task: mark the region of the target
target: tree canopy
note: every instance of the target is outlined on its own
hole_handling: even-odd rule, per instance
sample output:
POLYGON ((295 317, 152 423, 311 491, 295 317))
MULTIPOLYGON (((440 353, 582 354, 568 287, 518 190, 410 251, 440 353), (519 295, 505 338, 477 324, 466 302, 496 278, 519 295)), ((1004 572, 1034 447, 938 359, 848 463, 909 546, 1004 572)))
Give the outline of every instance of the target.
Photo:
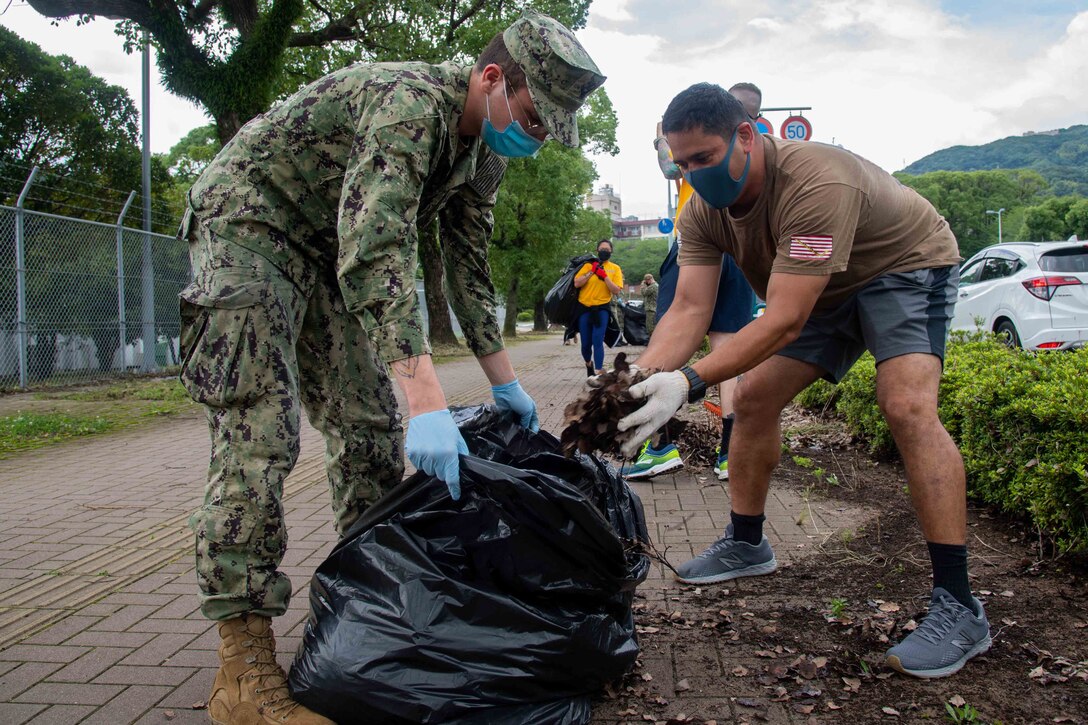
POLYGON ((354 60, 438 60, 473 58, 493 35, 530 7, 545 12, 572 28, 583 27, 591 0, 516 0, 512 2, 486 2, 482 0, 393 0, 377 3, 364 0, 270 0, 262 3, 257 0, 170 0, 154 3, 137 0, 28 0, 32 7, 44 16, 56 18, 75 16, 84 21, 97 16, 123 21, 119 29, 130 51, 142 43, 139 30, 146 30, 156 48, 159 68, 166 88, 205 107, 214 118, 220 142, 225 142, 249 119, 267 109, 274 99, 354 60))

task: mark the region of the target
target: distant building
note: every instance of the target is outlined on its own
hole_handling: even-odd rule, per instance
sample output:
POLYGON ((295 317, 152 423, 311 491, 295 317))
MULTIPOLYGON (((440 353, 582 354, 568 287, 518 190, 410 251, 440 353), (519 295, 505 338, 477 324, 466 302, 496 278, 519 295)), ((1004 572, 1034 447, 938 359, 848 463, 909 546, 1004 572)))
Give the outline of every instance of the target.
POLYGON ((606 184, 601 187, 597 193, 588 195, 586 201, 586 206, 597 211, 608 213, 614 223, 622 218, 622 208, 620 196, 615 193, 611 185, 606 184))
POLYGON ((641 219, 631 216, 624 219, 613 220, 613 238, 617 240, 654 238, 664 236, 658 228, 658 224, 661 220, 660 218, 646 219, 641 219))
POLYGON ((1047 136, 1056 136, 1060 134, 1061 129, 1052 129, 1054 130, 1040 131, 1039 132, 1033 131, 1029 131, 1023 132, 1022 136, 1036 136, 1040 135, 1047 136))

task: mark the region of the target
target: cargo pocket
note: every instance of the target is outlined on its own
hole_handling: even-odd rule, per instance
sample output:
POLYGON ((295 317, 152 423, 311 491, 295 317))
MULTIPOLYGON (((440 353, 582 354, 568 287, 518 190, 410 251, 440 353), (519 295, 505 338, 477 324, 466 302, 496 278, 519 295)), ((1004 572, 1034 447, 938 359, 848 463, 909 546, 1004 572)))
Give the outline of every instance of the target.
POLYGON ((266 280, 254 280, 243 273, 219 270, 208 279, 196 281, 180 293, 181 346, 182 360, 180 376, 181 382, 195 401, 214 407, 249 406, 276 387, 283 363, 283 351, 292 349, 294 324, 274 286, 266 280))
POLYGON ((195 534, 197 573, 201 590, 206 596, 225 597, 232 599, 249 599, 251 594, 250 570, 263 564, 259 547, 254 546, 251 541, 257 525, 257 516, 252 512, 239 510, 218 505, 205 505, 190 516, 189 525, 195 534))

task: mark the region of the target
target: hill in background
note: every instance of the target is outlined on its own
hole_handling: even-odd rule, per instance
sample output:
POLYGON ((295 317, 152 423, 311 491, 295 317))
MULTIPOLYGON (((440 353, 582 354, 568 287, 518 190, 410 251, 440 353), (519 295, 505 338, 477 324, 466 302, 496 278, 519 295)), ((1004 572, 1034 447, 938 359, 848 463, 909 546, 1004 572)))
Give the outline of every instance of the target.
POLYGON ((1009 137, 979 146, 954 146, 930 154, 904 168, 901 172, 914 175, 937 171, 975 171, 1001 169, 1032 169, 1041 174, 1050 184, 1050 192, 1057 196, 1076 194, 1088 196, 1088 125, 1078 125, 1069 128, 1027 135, 1009 137))

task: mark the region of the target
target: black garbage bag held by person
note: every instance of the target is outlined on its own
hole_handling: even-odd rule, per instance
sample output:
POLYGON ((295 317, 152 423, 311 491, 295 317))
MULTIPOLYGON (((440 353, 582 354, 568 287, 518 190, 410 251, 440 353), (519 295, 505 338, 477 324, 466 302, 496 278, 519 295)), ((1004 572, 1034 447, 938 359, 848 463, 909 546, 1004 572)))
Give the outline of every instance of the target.
POLYGON ((641 503, 612 467, 590 456, 565 457, 558 452, 558 440, 546 432, 532 433, 504 418, 491 406, 453 411, 471 454, 462 458, 462 497, 452 502, 442 482, 417 472, 372 507, 346 534, 315 574, 310 587, 311 615, 288 681, 297 700, 341 723, 496 725, 574 725, 590 721, 590 697, 632 667, 638 651, 631 605, 636 586, 647 576, 650 561, 636 542, 648 540, 641 503))

